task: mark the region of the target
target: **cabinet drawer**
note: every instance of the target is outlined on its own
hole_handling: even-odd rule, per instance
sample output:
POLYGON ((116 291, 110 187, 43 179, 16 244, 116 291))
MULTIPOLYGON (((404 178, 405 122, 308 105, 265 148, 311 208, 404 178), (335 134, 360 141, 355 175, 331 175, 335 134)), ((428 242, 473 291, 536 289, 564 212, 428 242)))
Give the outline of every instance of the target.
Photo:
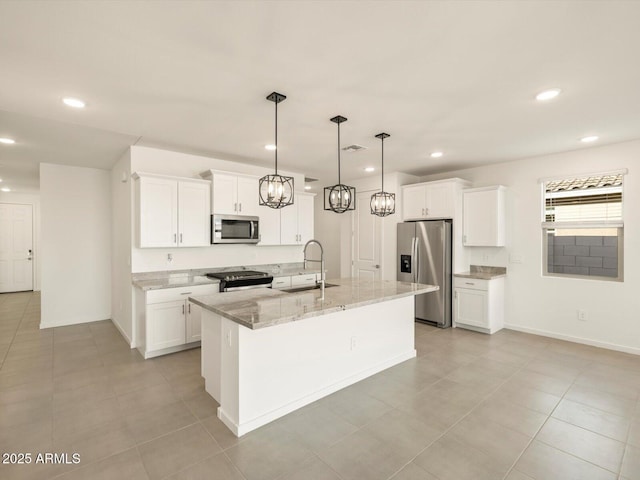
POLYGON ((475 279, 459 277, 454 277, 454 288, 460 288, 476 290, 482 290, 487 291, 489 288, 489 284, 490 280, 475 279))
POLYGON ((285 276, 283 277, 274 277, 272 284, 272 288, 277 289, 290 288, 291 286, 291 277, 289 276, 285 276))
POLYGON ((213 284, 211 285, 201 285, 185 287, 178 287, 146 291, 146 303, 151 304, 182 300, 187 300, 189 296, 210 295, 219 292, 219 284, 213 284))
POLYGON ((293 287, 297 286, 310 285, 314 284, 316 281, 316 274, 306 274, 302 275, 291 276, 291 286, 293 287))

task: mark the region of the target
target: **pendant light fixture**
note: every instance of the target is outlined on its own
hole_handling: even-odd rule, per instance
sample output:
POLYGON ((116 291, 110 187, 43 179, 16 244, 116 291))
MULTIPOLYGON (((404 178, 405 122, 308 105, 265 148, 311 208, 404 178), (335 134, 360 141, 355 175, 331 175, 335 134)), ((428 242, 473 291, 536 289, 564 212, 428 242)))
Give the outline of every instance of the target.
POLYGON ((338 184, 324 188, 324 210, 328 210, 337 213, 343 213, 350 210, 355 210, 355 196, 356 192, 354 187, 347 186, 341 183, 341 171, 340 156, 341 152, 340 143, 340 124, 348 120, 344 117, 339 115, 330 119, 330 121, 336 123, 338 127, 338 184))
POLYGON ((384 217, 395 213, 395 194, 386 192, 384 190, 384 139, 389 137, 390 135, 386 133, 381 133, 374 136, 381 140, 382 154, 381 176, 382 178, 381 191, 374 193, 371 197, 370 206, 371 214, 384 217))
POLYGON ((275 173, 271 175, 266 175, 259 180, 259 205, 267 206, 271 208, 278 209, 294 204, 294 177, 283 176, 278 174, 278 148, 277 144, 278 122, 277 110, 278 104, 286 99, 286 96, 276 92, 272 92, 266 99, 275 103, 275 173))

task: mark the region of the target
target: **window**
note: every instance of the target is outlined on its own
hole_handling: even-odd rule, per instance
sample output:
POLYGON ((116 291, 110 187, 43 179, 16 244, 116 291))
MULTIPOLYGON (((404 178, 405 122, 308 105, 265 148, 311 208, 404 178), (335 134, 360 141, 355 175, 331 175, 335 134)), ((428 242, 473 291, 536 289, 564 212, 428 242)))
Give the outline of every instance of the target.
POLYGON ((566 276, 605 280, 623 280, 623 176, 626 171, 606 174, 575 177, 543 181, 543 219, 542 223, 543 239, 543 274, 550 276, 566 276))

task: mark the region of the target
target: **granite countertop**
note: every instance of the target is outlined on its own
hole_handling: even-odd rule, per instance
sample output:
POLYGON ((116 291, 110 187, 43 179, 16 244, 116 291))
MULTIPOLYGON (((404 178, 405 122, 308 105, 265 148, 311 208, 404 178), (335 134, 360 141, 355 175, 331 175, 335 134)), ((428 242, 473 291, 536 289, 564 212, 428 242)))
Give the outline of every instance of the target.
POLYGON ((206 296, 188 297, 193 303, 251 329, 257 329, 355 308, 403 297, 439 290, 439 286, 393 281, 368 281, 353 279, 338 279, 327 282, 337 286, 325 288, 325 296, 322 300, 320 289, 293 293, 287 293, 279 290, 265 289, 257 289, 222 293, 206 296))
POLYGON ((309 268, 305 269, 303 263, 282 264, 274 264, 233 267, 224 267, 168 271, 146 272, 132 274, 132 284, 137 287, 145 291, 149 290, 212 284, 218 284, 220 280, 207 278, 204 274, 212 272, 243 270, 254 270, 263 271, 271 274, 275 277, 301 275, 321 272, 319 268, 309 268))
POLYGON ((483 266, 475 265, 470 265, 470 272, 455 273, 454 275, 455 277, 475 279, 486 280, 490 280, 507 276, 506 275, 506 267, 483 266))

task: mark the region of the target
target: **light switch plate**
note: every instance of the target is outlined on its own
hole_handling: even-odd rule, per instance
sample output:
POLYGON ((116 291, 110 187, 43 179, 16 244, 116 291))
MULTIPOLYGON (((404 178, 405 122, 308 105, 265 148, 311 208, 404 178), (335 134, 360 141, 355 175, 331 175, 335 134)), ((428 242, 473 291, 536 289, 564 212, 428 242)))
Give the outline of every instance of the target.
POLYGON ((522 255, 512 254, 509 257, 509 259, 510 263, 515 264, 519 264, 523 263, 523 259, 522 255))

